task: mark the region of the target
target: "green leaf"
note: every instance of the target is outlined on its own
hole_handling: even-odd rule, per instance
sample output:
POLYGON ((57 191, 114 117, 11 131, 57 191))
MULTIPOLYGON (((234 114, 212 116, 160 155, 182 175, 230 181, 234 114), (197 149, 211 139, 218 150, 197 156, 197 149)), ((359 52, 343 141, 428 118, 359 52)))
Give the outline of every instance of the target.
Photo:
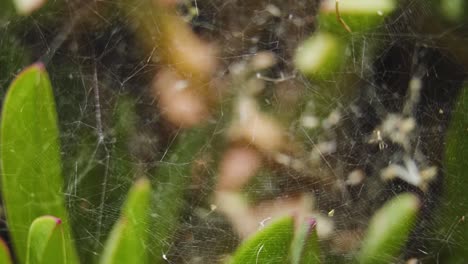
POLYGON ((271 264, 275 263, 282 264, 288 262, 289 251, 291 243, 293 239, 294 227, 294 223, 293 218, 289 216, 275 221, 253 235, 241 244, 234 254, 229 264, 263 263, 267 263, 271 264))
POLYGON ((464 219, 468 217, 468 196, 466 195, 468 183, 468 164, 466 160, 468 156, 468 86, 465 85, 455 106, 450 127, 447 133, 447 137, 445 157, 445 163, 446 169, 444 187, 444 193, 439 213, 439 221, 442 226, 437 233, 445 236, 439 240, 442 241, 441 245, 437 245, 437 250, 444 249, 440 254, 444 263, 465 263, 468 258, 468 222, 464 219))
POLYGON ((467 1, 463 0, 442 0, 440 3, 440 10, 441 10, 444 17, 453 22, 461 22, 461 21, 465 16, 465 12, 467 5, 467 1))
POLYGON ((378 210, 372 218, 365 238, 364 239, 361 250, 358 257, 359 263, 366 264, 391 263, 398 257, 401 249, 405 244, 412 229, 415 223, 416 218, 420 205, 419 199, 413 194, 405 193, 395 197, 378 210))
POLYGON ((10 14, 11 15, 13 7, 12 2, 11 0, 0 0, 0 29, 2 25, 2 24, 8 20, 4 18, 8 18, 10 14), (6 20, 3 20, 4 19, 6 20))
POLYGON ((292 264, 306 264, 321 263, 320 254, 319 244, 316 227, 317 223, 314 218, 308 218, 303 221, 300 225, 297 231, 294 236, 291 246, 291 255, 290 259, 292 264))
MULTIPOLYGON (((385 17, 392 13, 396 9, 397 5, 396 0, 340 0, 338 6, 338 11, 342 20, 350 29, 353 33, 369 31, 380 25, 384 22, 385 17)), ((320 30, 331 32, 338 34, 349 34, 343 25, 337 17, 336 0, 325 0, 322 4, 318 19, 320 30)))
POLYGON ((466 13, 468 8, 468 4, 467 1, 463 0, 440 0, 436 1, 431 1, 433 2, 437 2, 436 7, 436 11, 440 11, 444 18, 452 22, 458 23, 463 22, 464 19, 466 22, 466 13))
POLYGON ((63 220, 66 252, 70 263, 76 263, 77 259, 70 236, 67 214, 63 199, 60 151, 58 140, 57 118, 52 90, 48 76, 42 64, 34 64, 22 72, 11 85, 7 94, 3 108, 1 128, 1 138, 2 188, 3 197, 9 229, 12 236, 13 244, 20 263, 24 262, 26 254, 26 246, 29 226, 37 217, 45 215, 53 215, 63 220))
POLYGON ((174 139, 175 143, 163 157, 161 162, 156 170, 153 183, 154 189, 152 213, 156 216, 152 219, 151 232, 153 234, 151 256, 152 261, 156 263, 168 263, 161 256, 168 252, 179 223, 180 216, 186 203, 184 197, 192 181, 192 174, 193 162, 201 150, 207 146, 207 142, 212 136, 214 126, 206 125, 207 126, 196 127, 182 132, 174 139))
POLYGON ((28 250, 26 258, 26 264, 56 264, 69 263, 67 253, 63 227, 61 219, 53 216, 41 216, 33 221, 30 227, 28 237, 28 250))
POLYGON ((29 15, 33 12, 42 7, 46 0, 12 0, 13 3, 18 14, 23 15, 29 15))
POLYGON ((7 244, 1 238, 0 240, 0 263, 7 264, 12 264, 11 254, 10 253, 7 244))
POLYGON ((148 230, 148 220, 150 205, 150 199, 151 189, 150 182, 146 179, 139 179, 130 190, 119 220, 115 225, 105 245, 100 264, 135 263, 146 263, 148 259, 147 256, 147 244, 149 235, 148 230))
POLYGON ((296 66, 301 72, 310 77, 328 77, 334 75, 344 61, 345 56, 342 55, 345 53, 346 46, 342 40, 334 35, 328 33, 320 32, 313 35, 302 43, 297 49, 294 60, 296 66))

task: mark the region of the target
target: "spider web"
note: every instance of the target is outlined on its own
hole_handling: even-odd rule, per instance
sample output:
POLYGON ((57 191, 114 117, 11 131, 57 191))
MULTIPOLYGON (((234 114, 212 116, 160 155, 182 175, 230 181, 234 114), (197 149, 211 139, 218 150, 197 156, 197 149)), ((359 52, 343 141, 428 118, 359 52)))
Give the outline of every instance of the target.
MULTIPOLYGON (((399 11, 387 19, 386 23, 370 33, 351 35, 349 48, 346 53, 348 64, 336 74, 345 77, 346 82, 333 79, 317 81, 302 76, 294 67, 292 58, 298 45, 316 30, 315 20, 318 4, 314 1, 197 0, 180 2, 178 12, 201 38, 216 43, 220 50, 218 59, 221 64, 213 82, 221 79, 232 85, 232 65, 250 61, 259 51, 270 51, 278 60, 275 66, 254 76, 266 86, 257 98, 265 112, 283 119, 289 137, 303 145, 299 153, 282 153, 270 158, 261 171, 242 191, 255 204, 281 197, 294 197, 300 194, 314 195, 316 212, 325 216, 334 210, 332 221, 337 231, 324 241, 331 243, 344 239, 344 231, 363 230, 373 212, 397 193, 408 191, 417 193, 423 200, 423 213, 405 254, 433 260, 438 253, 429 250, 431 243, 440 248, 453 246, 450 236, 458 222, 442 223, 453 227, 445 234, 436 233, 433 215, 440 196, 443 173, 442 163, 444 139, 453 103, 465 77, 463 72, 438 41, 450 28, 436 36, 419 33, 424 19, 431 16, 429 5, 421 1, 402 1, 399 11), (401 178, 389 183, 381 181, 378 173, 391 163, 405 168, 411 162, 423 166, 439 168, 437 176, 424 193, 401 178), (388 137, 370 144, 376 132, 392 115, 398 118, 410 118, 417 123, 417 131, 407 137, 411 148, 389 142, 388 137), (346 192, 336 191, 357 168, 370 177, 367 182, 346 188, 346 192), (321 126, 318 130, 304 125, 304 117, 318 118, 321 126), (421 82, 421 94, 411 98, 411 82, 421 82), (307 163, 317 158, 317 165, 295 168, 292 161, 307 163), (288 163, 281 162, 281 155, 288 156, 288 163), (324 93, 323 85, 334 93, 324 93), (317 109, 323 114, 317 117, 317 109)), ((32 17, 13 19, 0 26, 0 61, 9 62, 1 73, 0 86, 4 87, 24 65, 37 60, 45 61, 52 80, 57 103, 66 185, 64 189, 79 250, 85 260, 96 259, 110 230, 120 214, 120 208, 134 179, 142 176, 157 177, 157 169, 170 149, 178 143, 178 136, 183 131, 168 124, 157 110, 157 99, 151 95, 151 80, 162 65, 154 61, 155 49, 144 49, 128 19, 116 3, 104 2, 71 1, 58 8, 52 7, 32 17)), ((193 175, 183 175, 191 183, 184 198, 181 224, 169 246, 169 252, 151 252, 170 263, 219 263, 235 249, 241 239, 225 215, 218 211, 213 201, 221 153, 226 149, 227 118, 233 101, 232 97, 222 97, 219 92, 220 109, 211 122, 216 124, 203 147, 193 159, 193 175)), ((346 242, 339 242, 338 248, 346 248, 346 242)), ((179 164, 181 170, 188 164, 179 164)))

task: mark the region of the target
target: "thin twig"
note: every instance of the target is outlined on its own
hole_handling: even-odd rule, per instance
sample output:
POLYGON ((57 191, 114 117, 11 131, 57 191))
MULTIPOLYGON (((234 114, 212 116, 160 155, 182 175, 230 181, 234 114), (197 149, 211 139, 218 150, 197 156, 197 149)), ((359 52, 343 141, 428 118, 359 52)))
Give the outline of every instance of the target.
POLYGON ((347 32, 352 33, 352 31, 351 29, 346 23, 341 16, 339 10, 339 0, 335 0, 335 7, 336 13, 336 17, 339 22, 344 28, 347 32))

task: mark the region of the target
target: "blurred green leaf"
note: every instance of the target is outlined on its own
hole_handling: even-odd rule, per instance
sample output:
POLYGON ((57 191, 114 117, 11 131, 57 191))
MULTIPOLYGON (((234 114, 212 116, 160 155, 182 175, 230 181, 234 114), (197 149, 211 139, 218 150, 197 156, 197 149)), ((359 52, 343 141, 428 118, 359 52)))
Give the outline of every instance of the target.
POLYGON ((149 181, 145 179, 139 179, 130 190, 120 218, 114 227, 105 245, 100 264, 135 263, 146 263, 148 259, 147 256, 147 242, 149 235, 147 228, 148 226, 150 203, 151 186, 149 181))
POLYGON ((300 225, 294 236, 291 246, 291 264, 306 264, 321 263, 320 254, 319 243, 316 226, 317 222, 312 218, 308 218, 303 221, 300 225))
POLYGON ((305 75, 314 80, 317 92, 303 97, 305 103, 313 102, 315 109, 314 117, 324 118, 339 105, 347 105, 348 98, 355 98, 356 89, 350 84, 359 82, 356 73, 360 67, 361 75, 366 74, 373 62, 376 52, 386 45, 383 38, 377 38, 371 42, 366 41, 362 34, 370 34, 378 31, 379 25, 383 25, 385 18, 397 8, 396 0, 382 0, 378 1, 366 0, 353 0, 339 1, 337 10, 337 0, 326 0, 321 2, 321 6, 317 20, 320 29, 300 44, 296 51, 294 58, 295 67, 305 75), (361 61, 360 65, 356 65, 355 61, 361 61), (330 83, 337 83, 331 87, 330 83), (350 29, 351 33, 346 30, 350 29))
POLYGON ((45 0, 12 0, 13 3, 17 13, 21 15, 29 15, 43 6, 47 1, 45 0))
POLYGON ((342 64, 345 58, 344 54, 346 47, 342 39, 332 34, 322 32, 318 32, 303 42, 297 49, 294 60, 295 61, 295 65, 301 72, 310 77, 329 77, 337 73, 336 72, 342 64))
POLYGON ((385 204, 375 213, 370 222, 368 230, 363 242, 358 258, 359 263, 365 264, 392 263, 399 255, 408 238, 410 232, 414 226, 417 214, 419 210, 420 203, 419 199, 414 194, 407 193, 396 196, 385 204))
POLYGON ((12 12, 13 7, 12 2, 11 0, 0 0, 0 29, 3 21, 4 18, 6 22, 7 21, 6 19, 12 12))
POLYGON ((440 11, 443 17, 448 20, 452 22, 463 22, 464 18, 466 21, 466 16, 465 16, 468 6, 468 5, 467 1, 463 0, 433 0, 430 2, 436 2, 436 11, 440 11))
POLYGON ((0 263, 5 264, 11 264, 12 262, 11 255, 8 248, 7 244, 1 238, 0 241, 0 263))
POLYGON ((293 218, 289 216, 275 221, 253 235, 241 244, 234 254, 230 262, 232 264, 259 263, 267 263, 271 264, 276 263, 280 264, 287 263, 291 244, 293 239, 294 227, 294 223, 293 218))
POLYGON ((468 156, 468 86, 465 85, 455 106, 450 127, 447 133, 447 137, 445 157, 445 164, 446 168, 444 189, 445 189, 440 210, 438 214, 440 220, 441 228, 437 234, 443 234, 442 244, 437 246, 437 249, 445 249, 439 254, 445 263, 465 263, 468 258, 468 224, 465 219, 468 215, 468 198, 466 189, 468 185, 468 164, 466 160, 468 156))
POLYGON ((331 32, 338 34, 349 34, 345 28, 348 26, 353 33, 369 31, 375 28, 384 22, 385 17, 392 13, 396 9, 397 5, 396 0, 381 0, 377 1, 373 0, 345 0, 339 1, 338 6, 339 17, 341 17, 341 22, 337 15, 336 4, 336 0, 326 0, 323 1, 318 20, 320 30, 331 32))
POLYGON ((466 7, 467 1, 463 0, 443 0, 441 1, 440 2, 440 10, 445 18, 451 21, 456 22, 460 22, 464 17, 464 15, 466 11, 467 5, 466 7))
POLYGON ((153 197, 153 207, 152 211, 155 216, 151 228, 153 236, 152 242, 153 244, 151 252, 155 255, 151 256, 155 263, 167 263, 161 256, 168 252, 175 232, 179 224, 179 219, 185 205, 186 201, 184 197, 192 180, 192 170, 193 162, 202 148, 206 146, 207 142, 212 135, 213 126, 207 125, 206 126, 196 127, 180 133, 173 139, 175 143, 163 156, 155 174, 153 184, 155 190, 153 197))
POLYGON ((69 256, 66 251, 66 243, 61 219, 51 216, 41 216, 33 221, 29 229, 26 262, 28 264, 56 264, 69 263, 69 256))
POLYGON ((70 238, 69 223, 63 197, 60 153, 55 105, 49 78, 42 64, 34 64, 22 72, 11 85, 7 94, 3 107, 1 133, 2 190, 9 230, 12 236, 13 243, 20 262, 24 262, 26 254, 26 248, 28 229, 35 218, 45 215, 53 215, 62 219, 64 227, 65 245, 70 264, 78 261, 70 238))

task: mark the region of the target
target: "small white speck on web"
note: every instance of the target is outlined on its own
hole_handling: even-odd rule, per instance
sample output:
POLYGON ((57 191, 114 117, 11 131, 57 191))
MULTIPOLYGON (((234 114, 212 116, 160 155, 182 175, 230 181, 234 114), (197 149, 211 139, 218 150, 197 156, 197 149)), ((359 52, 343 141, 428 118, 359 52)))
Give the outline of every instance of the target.
POLYGON ((355 186, 362 183, 365 177, 365 174, 363 170, 359 169, 355 169, 349 174, 346 181, 345 182, 346 184, 351 186, 355 186))
POLYGON ((178 91, 186 89, 188 86, 188 81, 184 80, 178 80, 175 84, 174 88, 178 91))
POLYGON ((425 181, 429 182, 430 181, 434 180, 437 175, 438 171, 437 167, 435 166, 432 166, 425 168, 420 171, 421 178, 425 181))
POLYGON ((429 253, 421 249, 419 249, 417 250, 426 255, 429 255, 429 253))
POLYGON ((259 222, 259 223, 261 227, 261 228, 265 227, 266 222, 272 219, 271 217, 268 217, 266 218, 259 222))
POLYGON ((383 16, 383 12, 380 10, 378 10, 377 13, 379 16, 383 16))
POLYGON ((409 83, 409 97, 407 101, 406 100, 405 105, 403 109, 403 113, 412 115, 415 108, 417 104, 420 100, 420 95, 423 84, 423 83, 420 77, 412 77, 409 83))
POLYGON ((406 263, 407 264, 418 264, 419 263, 418 259, 414 258, 409 259, 406 263))
POLYGON ((378 143, 379 149, 379 150, 383 150, 384 149, 388 146, 385 142, 382 137, 382 134, 380 129, 376 129, 378 130, 374 130, 373 135, 373 136, 368 142, 371 144, 378 143))
POLYGON ((298 171, 302 171, 305 167, 304 163, 300 160, 296 159, 293 159, 292 162, 291 166, 294 170, 298 171))
MULTIPOLYGON (((277 59, 273 53, 268 51, 262 51, 255 54, 250 63, 253 70, 258 71, 270 68, 276 64, 277 63, 277 59)), ((251 39, 252 43, 256 44, 258 43, 260 39, 256 36, 251 39)), ((257 80, 259 75, 257 73, 257 80)))
POLYGON ((323 120, 322 125, 324 129, 329 129, 338 124, 341 119, 341 114, 339 110, 333 110, 325 120, 323 120))
POLYGON ((336 141, 328 141, 324 142, 320 142, 316 144, 311 152, 310 156, 310 160, 313 161, 318 161, 322 159, 323 159, 324 155, 328 155, 332 154, 336 151, 337 147, 336 141))
POLYGON ((399 115, 393 114, 389 114, 384 120, 380 126, 374 131, 374 135, 368 142, 372 144, 375 143, 379 144, 379 148, 381 149, 385 148, 384 142, 384 138, 389 138, 392 142, 400 145, 406 149, 409 149, 411 136, 412 133, 416 127, 416 123, 415 119, 411 117, 407 118, 399 115))
POLYGON ((274 159, 276 162, 282 165, 289 166, 291 164, 292 160, 293 159, 289 156, 285 154, 281 153, 277 153, 276 155, 275 153, 274 159))
POLYGON ((269 82, 278 83, 280 83, 288 80, 293 79, 296 77, 296 74, 294 73, 290 75, 284 75, 284 73, 282 73, 281 72, 280 77, 276 78, 272 78, 270 77, 264 76, 260 73, 256 73, 256 78, 262 80, 269 82))
POLYGON ((422 86, 422 82, 421 78, 416 77, 412 77, 409 83, 409 87, 411 92, 416 92, 421 90, 422 86))
POLYGON ((405 166, 402 166, 393 164, 389 166, 382 170, 381 175, 382 179, 392 179, 398 177, 408 183, 418 187, 424 182, 421 176, 418 168, 413 160, 409 158, 405 158, 404 161, 405 166))
POLYGON ((278 17, 282 16, 281 15, 281 10, 276 6, 272 4, 268 4, 265 9, 265 10, 273 16, 278 17))
POLYGON ((301 119, 301 125, 305 127, 306 128, 315 128, 319 125, 319 121, 317 117, 309 115, 305 116, 304 115, 301 119))

